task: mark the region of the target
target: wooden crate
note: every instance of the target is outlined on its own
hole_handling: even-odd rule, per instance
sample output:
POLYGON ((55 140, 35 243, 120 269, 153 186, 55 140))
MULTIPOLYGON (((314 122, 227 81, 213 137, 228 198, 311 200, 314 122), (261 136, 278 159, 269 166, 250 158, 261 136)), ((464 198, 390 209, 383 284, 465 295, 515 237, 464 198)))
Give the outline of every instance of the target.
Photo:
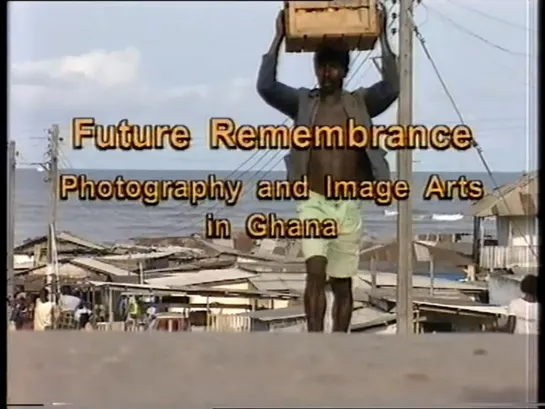
POLYGON ((341 42, 348 50, 372 50, 380 33, 380 24, 377 7, 376 0, 338 0, 336 1, 285 1, 286 47, 286 52, 313 52, 325 41, 341 42))

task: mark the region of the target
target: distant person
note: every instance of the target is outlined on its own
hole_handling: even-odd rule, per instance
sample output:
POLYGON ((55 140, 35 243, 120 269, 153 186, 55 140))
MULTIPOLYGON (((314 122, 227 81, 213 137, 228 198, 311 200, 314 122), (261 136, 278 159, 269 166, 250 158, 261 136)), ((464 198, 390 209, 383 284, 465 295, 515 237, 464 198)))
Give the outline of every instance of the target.
POLYGON ((126 327, 130 332, 136 329, 137 322, 139 318, 140 314, 140 310, 138 302, 135 296, 131 295, 128 299, 127 310, 126 323, 126 327))
POLYGON ((537 300, 537 294, 538 278, 534 275, 528 275, 523 278, 520 285, 520 289, 523 295, 519 298, 512 300, 508 308, 508 320, 506 328, 507 332, 517 334, 538 334, 539 308, 539 304, 537 300))
POLYGON ((155 304, 155 299, 153 302, 149 304, 148 308, 146 310, 146 326, 149 330, 153 325, 153 324, 157 317, 157 308, 155 304))
POLYGON ((22 292, 18 295, 13 302, 13 306, 10 319, 11 324, 11 328, 17 330, 21 330, 25 324, 27 320, 28 314, 28 305, 27 301, 26 296, 21 296, 22 292))
POLYGON ((8 296, 6 300, 7 306, 7 316, 8 330, 15 330, 15 324, 12 320, 13 312, 15 305, 14 307, 14 302, 12 296, 8 296))
POLYGON ((60 311, 56 323, 56 329, 71 330, 78 329, 79 327, 78 322, 75 317, 75 313, 77 309, 82 301, 80 298, 73 295, 70 286, 65 285, 60 288, 61 295, 59 298, 59 307, 60 311))
POLYGON ((49 292, 44 287, 40 292, 39 296, 35 303, 34 312, 34 330, 39 331, 50 330, 52 327, 53 311, 54 305, 49 299, 49 292))
POLYGON ((76 310, 74 314, 75 319, 78 324, 79 329, 84 329, 89 322, 92 314, 92 312, 87 303, 86 303, 82 301, 79 306, 76 310))
POLYGON ((26 293, 24 287, 25 286, 17 285, 14 292, 14 298, 17 299, 21 297, 26 298, 26 293))
POLYGON ((70 287, 65 285, 60 288, 61 295, 59 299, 59 306, 62 311, 70 311, 75 312, 82 300, 78 297, 73 295, 70 287))

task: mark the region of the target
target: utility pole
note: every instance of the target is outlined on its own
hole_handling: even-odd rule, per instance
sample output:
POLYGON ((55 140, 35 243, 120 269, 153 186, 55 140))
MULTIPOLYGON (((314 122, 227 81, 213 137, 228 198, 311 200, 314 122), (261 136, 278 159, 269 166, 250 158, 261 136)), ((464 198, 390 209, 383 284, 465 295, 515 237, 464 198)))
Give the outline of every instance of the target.
POLYGON ((15 141, 9 141, 8 144, 7 179, 7 281, 8 285, 7 292, 8 296, 13 296, 15 291, 14 286, 14 258, 15 236, 15 189, 16 167, 16 146, 15 141))
MULTIPOLYGON (((397 326, 397 333, 401 335, 413 334, 412 280, 413 257, 412 200, 413 194, 406 200, 398 201, 397 232, 398 255, 397 294, 396 312, 397 326)), ((400 0, 399 55, 400 83, 400 92, 398 104, 398 124, 405 127, 412 123, 413 77, 413 22, 412 18, 413 0, 400 0)), ((397 167, 398 179, 407 181, 412 189, 412 151, 407 149, 397 151, 397 167)))
POLYGON ((54 262, 53 247, 54 236, 56 232, 56 228, 58 209, 58 193, 59 171, 58 167, 59 147, 59 125, 54 125, 48 130, 49 140, 49 148, 48 152, 49 156, 48 171, 49 197, 49 212, 48 235, 48 263, 52 264, 54 262))
MULTIPOLYGON (((57 258, 55 252, 56 229, 58 208, 58 194, 59 170, 58 166, 59 158, 59 153, 60 133, 58 125, 52 125, 48 132, 49 137, 48 162, 48 179, 50 199, 49 203, 50 211, 48 227, 48 242, 47 255, 48 269, 46 286, 50 292, 50 300, 55 303, 56 301, 56 271, 57 258)), ((53 317, 53 328, 55 328, 55 317, 53 317)))

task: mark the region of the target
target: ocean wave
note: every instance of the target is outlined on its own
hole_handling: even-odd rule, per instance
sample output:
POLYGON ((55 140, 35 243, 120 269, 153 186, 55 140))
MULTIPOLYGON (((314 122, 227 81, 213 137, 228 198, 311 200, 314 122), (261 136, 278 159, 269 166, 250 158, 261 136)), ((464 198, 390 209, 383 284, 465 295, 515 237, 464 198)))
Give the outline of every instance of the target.
POLYGON ((395 216, 399 213, 397 211, 385 210, 384 211, 384 216, 388 217, 395 216))
MULTIPOLYGON (((425 214, 421 211, 415 211, 416 214, 413 214, 413 220, 421 220, 430 219, 436 221, 458 221, 464 218, 464 215, 460 213, 444 214, 425 214)), ((397 216, 398 212, 394 210, 383 210, 383 217, 392 217, 397 216)))
POLYGON ((460 220, 464 218, 463 214, 458 213, 456 214, 432 214, 431 218, 432 220, 441 221, 456 221, 460 220))

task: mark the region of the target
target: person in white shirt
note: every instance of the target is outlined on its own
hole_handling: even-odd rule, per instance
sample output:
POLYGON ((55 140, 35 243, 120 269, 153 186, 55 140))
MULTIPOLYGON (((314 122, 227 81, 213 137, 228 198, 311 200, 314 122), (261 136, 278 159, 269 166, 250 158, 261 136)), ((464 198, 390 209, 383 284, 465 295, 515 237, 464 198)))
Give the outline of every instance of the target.
POLYGON ((508 320, 506 328, 507 332, 517 334, 538 334, 539 310, 539 304, 537 300, 537 290, 538 280, 536 275, 526 275, 521 282, 520 287, 523 296, 511 301, 508 308, 508 320))
POLYGON ((53 303, 49 299, 49 294, 47 289, 43 288, 40 292, 39 296, 36 302, 34 310, 34 331, 42 331, 51 329, 52 325, 52 321, 53 303))
POLYGON ((61 286, 61 295, 59 301, 59 305, 62 311, 68 311, 75 312, 81 302, 81 299, 73 295, 69 286, 61 286))

